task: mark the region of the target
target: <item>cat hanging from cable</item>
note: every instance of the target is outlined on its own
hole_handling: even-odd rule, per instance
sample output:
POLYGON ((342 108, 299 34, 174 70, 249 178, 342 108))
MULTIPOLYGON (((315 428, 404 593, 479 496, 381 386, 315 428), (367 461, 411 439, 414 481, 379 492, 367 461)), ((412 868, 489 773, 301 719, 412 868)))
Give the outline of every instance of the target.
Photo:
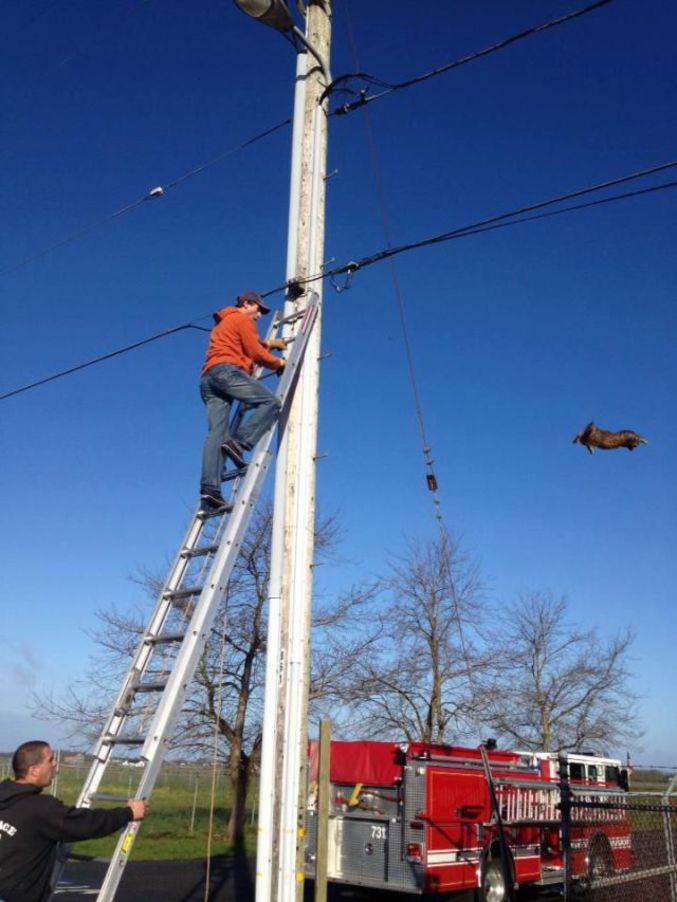
POLYGON ((641 444, 647 444, 648 440, 632 430, 607 431, 597 427, 594 422, 591 422, 573 439, 573 443, 579 443, 585 446, 591 455, 594 448, 609 450, 624 447, 631 451, 641 444))

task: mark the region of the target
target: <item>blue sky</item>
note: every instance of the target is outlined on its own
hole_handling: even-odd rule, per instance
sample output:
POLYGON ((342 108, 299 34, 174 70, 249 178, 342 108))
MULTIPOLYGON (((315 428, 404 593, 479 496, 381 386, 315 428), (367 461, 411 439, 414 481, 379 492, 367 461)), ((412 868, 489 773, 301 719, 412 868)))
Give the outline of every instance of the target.
MULTIPOLYGON (((674 706, 677 560, 675 368, 676 192, 667 192, 473 237, 402 256, 397 261, 423 407, 447 524, 479 560, 492 604, 538 588, 568 597, 573 618, 611 632, 627 624, 637 630, 634 689, 641 695, 646 734, 634 757, 648 763, 676 764, 674 706), (590 419, 607 428, 635 428, 650 439, 639 451, 589 455, 570 440, 590 419)), ((285 40, 245 18, 229 1, 10 2, 3 7, 0 65, 3 118, 0 283, 3 305, 1 393, 169 327, 206 316, 244 289, 266 290, 284 281, 290 130, 231 155, 167 193, 40 257, 35 254, 291 115, 294 58, 285 40)), ((131 354, 1 403, 3 466, 0 474, 4 657, 0 747, 6 748, 35 733, 57 739, 53 726, 34 722, 25 708, 33 689, 59 691, 84 673, 97 608, 131 605, 140 595, 127 577, 141 567, 161 568, 174 549, 196 497, 204 415, 196 387, 206 336, 186 331, 131 354)), ((402 243, 676 158, 677 10, 669 0, 615 0, 605 8, 369 107, 393 243, 402 243)), ((435 533, 388 263, 358 272, 348 292, 326 292, 320 426, 319 503, 327 511, 339 509, 344 535, 341 564, 322 573, 326 591, 380 571, 388 556, 405 551, 407 538, 435 533)), ((403 80, 578 6, 560 1, 429 2, 420 16, 410 3, 363 0, 350 6, 361 69, 387 80, 403 80)), ((342 262, 375 252, 385 245, 363 113, 331 119, 329 166, 340 171, 328 186, 326 255, 342 262)), ((336 0, 332 74, 355 70, 344 2, 336 0)))

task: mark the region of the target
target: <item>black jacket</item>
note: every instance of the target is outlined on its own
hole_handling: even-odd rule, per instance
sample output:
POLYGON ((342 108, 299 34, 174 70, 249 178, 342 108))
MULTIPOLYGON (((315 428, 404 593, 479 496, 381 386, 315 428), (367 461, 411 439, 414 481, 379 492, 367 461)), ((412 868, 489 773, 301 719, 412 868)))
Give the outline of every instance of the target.
POLYGON ((105 836, 121 828, 132 819, 133 813, 129 807, 109 809, 92 809, 68 807, 51 795, 42 795, 40 787, 4 779, 0 784, 0 898, 6 902, 41 902, 49 896, 49 883, 56 856, 57 844, 105 836))

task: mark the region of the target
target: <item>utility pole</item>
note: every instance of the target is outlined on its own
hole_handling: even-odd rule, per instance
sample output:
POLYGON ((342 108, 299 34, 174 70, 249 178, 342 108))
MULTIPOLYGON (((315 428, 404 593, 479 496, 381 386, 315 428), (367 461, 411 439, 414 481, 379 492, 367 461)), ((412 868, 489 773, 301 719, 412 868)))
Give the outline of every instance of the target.
MULTIPOLYGON (((307 726, 315 514, 315 463, 317 440, 322 279, 306 287, 319 295, 318 312, 286 423, 281 423, 281 440, 277 460, 269 597, 269 623, 261 772, 256 884, 256 902, 293 902, 302 898, 305 813, 307 726)), ((305 278, 321 273, 324 255, 325 187, 327 144, 327 100, 319 102, 330 80, 331 0, 308 0, 304 41, 310 52, 298 53, 292 147, 287 279, 302 282, 305 278)), ((285 305, 285 317, 304 309, 308 295, 290 292, 285 305)))

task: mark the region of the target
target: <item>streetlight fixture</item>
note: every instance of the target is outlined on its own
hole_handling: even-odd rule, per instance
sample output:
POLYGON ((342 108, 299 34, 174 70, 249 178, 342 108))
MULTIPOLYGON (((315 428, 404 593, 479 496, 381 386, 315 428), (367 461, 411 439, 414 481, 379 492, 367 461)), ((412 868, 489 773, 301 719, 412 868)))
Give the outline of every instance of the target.
POLYGON ((233 0, 239 9, 249 16, 282 32, 287 32, 293 29, 294 23, 285 0, 233 0))
MULTIPOLYGON (((235 5, 248 16, 283 33, 293 32, 294 39, 299 42, 313 55, 320 65, 327 85, 331 84, 331 74, 326 61, 303 32, 294 22, 286 0, 234 0, 235 5)), ((303 2, 299 2, 299 11, 304 12, 303 2)))

